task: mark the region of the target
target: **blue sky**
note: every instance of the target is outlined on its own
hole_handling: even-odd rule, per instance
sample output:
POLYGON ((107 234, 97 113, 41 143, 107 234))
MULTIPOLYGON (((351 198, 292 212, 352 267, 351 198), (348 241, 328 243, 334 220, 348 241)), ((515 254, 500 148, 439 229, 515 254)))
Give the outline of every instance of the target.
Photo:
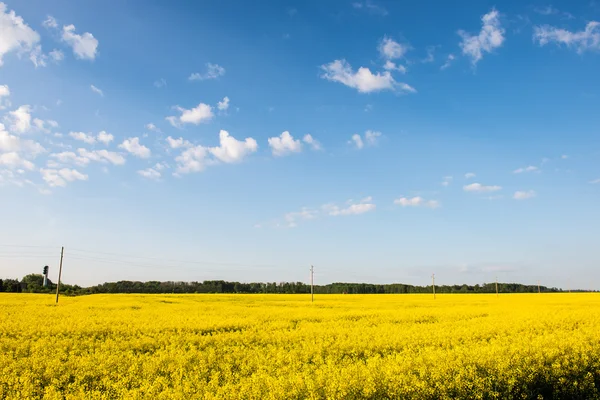
POLYGON ((600 118, 600 5, 593 2, 464 2, 459 6, 434 2, 407 4, 389 1, 191 2, 128 1, 116 3, 25 0, 0 2, 0 209, 0 276, 16 278, 48 264, 55 279, 60 246, 65 246, 64 281, 86 285, 113 280, 172 280, 307 281, 309 264, 315 264, 316 282, 346 281, 428 283, 433 272, 440 284, 481 283, 495 280, 600 289, 597 244, 600 222, 600 143, 598 129, 600 118))

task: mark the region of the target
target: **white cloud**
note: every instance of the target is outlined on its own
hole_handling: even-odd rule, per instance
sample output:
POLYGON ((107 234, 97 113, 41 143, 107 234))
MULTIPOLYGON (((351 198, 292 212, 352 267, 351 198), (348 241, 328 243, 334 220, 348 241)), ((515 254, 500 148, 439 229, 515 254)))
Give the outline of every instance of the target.
POLYGON ((384 65, 383 68, 388 71, 397 71, 403 74, 405 74, 407 71, 406 67, 402 65, 396 65, 393 61, 387 60, 384 65))
POLYGON ((501 186, 493 185, 488 186, 480 184, 481 183, 474 183, 467 185, 463 186, 464 191, 471 192, 476 192, 480 193, 487 192, 492 192, 501 190, 502 188, 501 186))
POLYGON ((31 107, 28 105, 21 105, 17 110, 9 112, 5 119, 9 125, 9 130, 13 132, 20 133, 25 133, 31 130, 31 125, 32 121, 31 112, 31 107))
POLYGON ((166 80, 163 78, 159 78, 161 79, 156 80, 153 84, 155 87, 160 88, 165 87, 167 84, 166 80))
POLYGON ((317 210, 311 209, 307 207, 303 207, 300 211, 294 212, 290 212, 284 215, 284 219, 287 224, 288 228, 293 228, 297 226, 297 220, 311 220, 317 218, 319 212, 317 210))
POLYGON ((416 196, 411 198, 403 197, 394 200, 394 204, 399 205, 403 207, 425 207, 434 209, 440 207, 439 201, 435 200, 426 200, 419 196, 416 196))
POLYGON ((37 51, 37 45, 40 40, 39 34, 28 26, 24 21, 22 17, 16 15, 13 10, 9 11, 4 3, 0 2, 0 68, 3 64, 3 56, 13 51, 18 54, 22 54, 34 51, 37 51))
POLYGON ((63 168, 59 170, 55 169, 47 169, 41 168, 40 173, 42 174, 42 178, 49 186, 54 187, 65 187, 68 182, 72 182, 78 180, 84 181, 88 179, 88 175, 80 173, 80 172, 74 169, 63 168))
POLYGON ((148 168, 146 169, 137 171, 138 174, 145 178, 153 180, 159 180, 161 177, 161 173, 155 169, 153 168, 148 168))
POLYGON ((308 134, 306 134, 303 138, 303 142, 307 144, 314 150, 319 151, 317 150, 322 150, 322 146, 320 142, 312 137, 312 135, 308 134))
MULTIPOLYGON (((75 153, 70 151, 66 151, 68 152, 54 153, 49 156, 53 158, 64 164, 76 164, 80 166, 87 166, 90 162, 90 158, 79 156, 75 153)), ((51 167, 57 167, 56 162, 52 165, 49 160, 46 166, 51 167)))
POLYGON ((107 145, 112 141, 114 140, 114 136, 112 134, 108 133, 105 131, 101 131, 97 136, 97 140, 107 145))
POLYGON ((287 131, 285 131, 278 137, 274 137, 268 138, 268 143, 272 150, 272 154, 275 156, 284 156, 293 153, 298 153, 302 151, 302 144, 300 140, 295 140, 291 134, 287 131))
POLYGON ((84 133, 85 132, 70 132, 69 135, 70 136, 74 139, 89 144, 95 144, 97 141, 95 137, 93 135, 84 133))
POLYGON ((123 165, 126 161, 125 157, 118 153, 105 150, 99 150, 89 151, 80 147, 77 151, 78 151, 79 155, 92 161, 101 162, 105 162, 107 161, 115 165, 123 165))
POLYGON ((59 126, 58 122, 57 122, 53 120, 48 120, 44 121, 51 127, 53 128, 57 128, 59 126))
POLYGON ((571 48, 574 48, 580 55, 586 51, 591 50, 597 51, 600 50, 600 22, 596 21, 591 21, 586 24, 584 31, 571 32, 567 30, 554 27, 548 25, 538 26, 534 27, 534 31, 533 40, 538 42, 541 47, 551 42, 571 48))
POLYGON ((71 46, 76 57, 76 58, 88 60, 94 60, 97 54, 98 41, 91 33, 87 32, 82 35, 75 33, 75 26, 71 24, 63 27, 62 40, 71 46))
POLYGON ((482 17, 482 28, 478 35, 473 36, 463 30, 457 31, 463 40, 460 43, 463 54, 470 57, 474 66, 482 58, 484 52, 490 53, 496 48, 500 47, 505 40, 504 35, 505 31, 500 22, 498 10, 493 9, 482 17))
POLYGON ((535 166, 531 166, 530 164, 530 166, 519 168, 513 171, 513 173, 518 174, 526 172, 539 172, 539 168, 535 166))
POLYGON ((11 135, 4 130, 4 125, 0 123, 0 151, 5 152, 10 152, 23 153, 31 157, 35 157, 40 154, 46 151, 42 145, 38 143, 31 140, 22 140, 20 137, 11 135))
POLYGON ((225 96, 222 101, 218 102, 217 104, 217 108, 222 111, 226 111, 229 107, 229 103, 230 99, 226 96, 225 96))
POLYGON ((258 147, 256 140, 252 138, 247 138, 243 141, 237 141, 234 137, 230 136, 228 132, 222 129, 219 134, 220 146, 210 148, 209 150, 211 154, 219 160, 226 163, 235 163, 240 162, 249 154, 257 151, 258 147))
POLYGON ((23 168, 27 170, 33 170, 35 166, 32 162, 21 157, 20 153, 14 152, 9 152, 7 153, 0 154, 0 166, 7 167, 11 169, 23 168))
POLYGON ((355 204, 351 202, 347 207, 341 208, 334 204, 327 204, 321 207, 329 216, 339 216, 356 215, 365 213, 376 210, 376 205, 372 201, 372 197, 368 197, 355 204))
POLYGON ((413 93, 417 91, 410 86, 404 83, 397 83, 388 70, 382 73, 372 73, 369 68, 361 67, 355 73, 351 66, 344 60, 336 60, 328 64, 322 65, 321 68, 324 71, 321 78, 331 81, 341 83, 349 87, 356 89, 361 93, 366 93, 375 92, 383 90, 399 90, 413 93))
POLYGON ((103 97, 104 96, 103 91, 94 85, 90 85, 91 90, 96 93, 103 97))
POLYGON ((364 135, 364 141, 359 134, 352 135, 351 139, 348 143, 354 146, 358 149, 362 149, 365 145, 372 146, 376 145, 379 139, 382 135, 381 132, 369 130, 367 130, 364 135))
POLYGON ((58 27, 58 24, 56 20, 53 16, 49 15, 48 15, 46 20, 42 23, 43 26, 47 28, 53 28, 53 29, 58 27))
POLYGON ((366 11, 371 14, 383 16, 387 16, 389 14, 387 10, 383 7, 374 3, 370 0, 363 1, 359 1, 352 3, 353 8, 366 11))
POLYGON ((29 58, 32 62, 36 68, 39 67, 44 67, 47 65, 46 61, 48 57, 48 56, 42 53, 41 45, 36 45, 31 51, 29 55, 29 58))
POLYGON ((378 49, 382 57, 389 60, 396 59, 403 57, 410 48, 409 45, 401 44, 388 37, 384 37, 381 41, 379 45, 378 49))
MULTIPOLYGON (((247 138, 243 141, 239 141, 230 135, 227 131, 221 130, 219 134, 220 145, 216 147, 193 146, 186 149, 175 159, 177 163, 177 173, 202 172, 207 165, 214 165, 220 162, 229 163, 239 163, 249 154, 257 151, 258 145, 256 141, 252 138, 247 138)), ((190 144, 189 142, 179 140, 175 140, 177 147, 182 147, 184 143, 190 144)))
POLYGON ((123 149, 137 157, 142 158, 149 158, 151 155, 151 150, 145 146, 139 143, 139 137, 132 137, 134 138, 129 138, 123 141, 124 142, 117 147, 123 149))
POLYGON ((350 144, 354 144, 354 146, 358 149, 362 149, 364 146, 364 144, 360 135, 358 134, 353 134, 349 143, 350 144))
POLYGON ((453 177, 451 176, 445 176, 441 184, 446 187, 449 186, 453 179, 453 177))
POLYGON ((188 141, 180 137, 179 139, 173 139, 170 135, 166 140, 171 148, 174 149, 185 147, 192 147, 192 144, 188 141))
POLYGON ((449 54, 446 59, 446 62, 439 68, 442 70, 444 70, 451 66, 452 62, 456 59, 455 58, 454 54, 449 54))
POLYGON ((471 172, 465 174, 465 179, 470 179, 476 177, 476 174, 471 172))
POLYGON ((178 106, 174 107, 182 114, 179 116, 171 116, 166 118, 174 127, 178 127, 182 124, 189 123, 197 125, 201 123, 210 121, 214 116, 211 106, 203 103, 200 103, 197 107, 190 109, 185 109, 178 106))
POLYGON ((531 190, 527 191, 516 191, 513 196, 514 199, 517 200, 523 200, 531 198, 536 196, 536 195, 535 191, 531 190))
POLYGON ((10 106, 11 104, 8 98, 10 95, 10 90, 8 85, 0 85, 0 110, 2 110, 10 106))
POLYGON ((191 81, 198 80, 204 80, 215 79, 221 76, 225 75, 226 69, 216 64, 207 63, 206 66, 207 70, 204 74, 196 73, 192 73, 188 79, 191 81))
POLYGON ((161 132, 159 128, 154 125, 153 123, 149 123, 145 125, 145 127, 147 130, 159 133, 161 132))

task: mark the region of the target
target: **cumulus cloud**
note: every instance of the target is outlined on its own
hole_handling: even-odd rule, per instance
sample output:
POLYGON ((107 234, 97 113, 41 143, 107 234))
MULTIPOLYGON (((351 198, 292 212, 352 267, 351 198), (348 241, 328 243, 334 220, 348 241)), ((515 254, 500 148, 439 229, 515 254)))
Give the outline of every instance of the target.
POLYGON ((12 169, 23 168, 27 170, 32 170, 36 167, 32 162, 24 158, 18 153, 13 151, 14 152, 9 152, 0 154, 0 166, 6 167, 12 169))
POLYGON ((206 72, 202 73, 192 73, 188 79, 191 81, 200 80, 205 80, 216 79, 224 75, 226 71, 221 65, 208 63, 206 65, 206 72))
POLYGON ((191 147, 192 145, 189 141, 185 140, 182 138, 175 139, 170 136, 166 138, 166 140, 170 148, 175 149, 176 149, 184 147, 191 147))
POLYGON ((384 65, 383 68, 388 71, 397 71, 403 74, 405 74, 407 71, 406 67, 402 65, 398 65, 393 62, 394 61, 387 60, 384 65))
POLYGON ((378 131, 367 130, 364 135, 364 139, 358 134, 352 135, 351 139, 348 143, 352 145, 357 149, 361 149, 365 147, 365 145, 372 146, 376 145, 379 139, 383 135, 378 131))
POLYGON ((464 55, 470 57, 473 65, 482 59, 484 53, 490 53, 496 48, 500 47, 505 40, 504 35, 505 31, 501 24, 498 11, 493 9, 482 17, 482 28, 478 35, 474 36, 460 29, 458 32, 462 39, 460 46, 464 55))
POLYGON ((103 143, 106 145, 107 145, 112 141, 114 140, 114 136, 111 134, 105 131, 102 131, 98 133, 97 138, 98 141, 103 143))
POLYGON ((122 155, 118 153, 105 150, 98 150, 90 151, 80 148, 77 150, 80 156, 89 159, 90 161, 103 162, 109 162, 115 165, 121 165, 125 164, 126 160, 122 155))
POLYGON ((434 209, 440 207, 439 201, 435 200, 426 200, 420 196, 416 196, 411 198, 405 197, 401 197, 394 200, 394 204, 399 205, 403 207, 423 207, 430 208, 434 209))
POLYGON ((0 68, 3 64, 3 59, 6 54, 13 52, 20 54, 30 53, 34 51, 39 53, 42 49, 37 46, 40 40, 39 34, 28 26, 24 21, 22 17, 16 15, 13 10, 9 11, 4 3, 0 2, 0 68))
POLYGON ((138 174, 143 177, 147 179, 154 180, 158 180, 161 178, 162 174, 157 169, 153 168, 148 168, 146 169, 137 171, 138 174))
POLYGON ((225 96, 222 101, 218 102, 217 104, 217 108, 221 111, 225 111, 229 108, 229 104, 230 100, 227 96, 225 96))
POLYGON ((80 156, 73 152, 69 151, 63 152, 50 154, 50 157, 56 160, 58 160, 51 164, 49 161, 47 164, 50 167, 56 167, 57 163, 68 164, 75 164, 83 167, 87 166, 90 162, 90 158, 80 156))
POLYGON ((401 44, 388 37, 384 37, 379 44, 378 49, 382 57, 389 60, 397 59, 403 57, 410 48, 407 44, 401 44))
POLYGON ((308 134, 306 134, 303 138, 303 142, 309 145, 314 151, 322 150, 322 146, 320 142, 312 137, 312 135, 308 134))
POLYGON ((57 20, 52 16, 50 15, 49 14, 42 24, 45 27, 54 29, 58 27, 58 25, 57 20))
POLYGON ((26 133, 30 131, 32 126, 31 106, 27 105, 21 105, 17 110, 11 111, 5 116, 5 120, 8 124, 10 132, 20 133, 26 133))
POLYGON ((519 174, 529 172, 539 172, 539 168, 535 166, 531 166, 530 164, 530 166, 519 168, 513 171, 514 174, 519 174))
POLYGON ((161 133, 160 129, 154 124, 153 123, 149 123, 145 125, 145 128, 150 131, 156 132, 157 133, 161 133))
MULTIPOLYGON (((176 157, 177 167, 177 173, 187 173, 203 171, 207 165, 214 165, 220 162, 227 163, 239 163, 250 154, 257 151, 258 145, 255 139, 251 138, 247 138, 242 141, 236 139, 226 131, 222 130, 219 133, 219 146, 213 147, 207 147, 199 145, 189 147, 176 157)), ((176 147, 180 147, 189 142, 176 140, 172 140, 176 142, 176 147)))
POLYGON ((536 196, 536 192, 532 190, 528 190, 530 191, 516 191, 513 196, 514 199, 517 200, 522 200, 529 199, 536 196))
POLYGON ((88 179, 88 175, 80 173, 80 172, 74 169, 63 168, 59 170, 55 169, 47 169, 41 168, 40 171, 43 180, 51 187, 65 187, 67 184, 67 182, 71 182, 79 180, 84 181, 88 179))
POLYGON ((367 93, 385 90, 397 90, 415 94, 416 90, 407 84, 397 82, 392 76, 389 71, 372 73, 370 69, 365 67, 361 67, 355 72, 346 60, 336 60, 332 62, 321 66, 322 73, 321 78, 331 81, 341 83, 349 87, 356 89, 361 93, 367 93))
POLYGON ((340 207, 334 204, 327 204, 321 207, 329 216, 338 216, 357 215, 376 210, 376 205, 372 201, 372 197, 368 197, 358 202, 348 202, 347 207, 340 207))
POLYGON ((62 36, 62 40, 70 46, 72 47, 75 57, 79 59, 90 60, 94 60, 97 55, 98 41, 91 33, 87 32, 80 35, 75 32, 75 26, 71 24, 63 27, 62 36))
POLYGON ((182 114, 179 116, 172 116, 165 118, 175 127, 179 127, 183 124, 191 124, 198 125, 198 124, 210 121, 214 116, 211 105, 200 103, 197 107, 190 109, 185 109, 181 107, 177 106, 174 108, 182 114))
POLYGON ((12 152, 21 153, 26 155, 30 157, 35 157, 40 154, 46 151, 44 147, 40 143, 30 140, 24 140, 20 138, 22 137, 12 135, 5 131, 4 125, 0 123, 0 151, 5 152, 12 152))
POLYGON ((501 190, 502 188, 501 186, 493 185, 483 185, 479 183, 474 183, 467 185, 463 186, 463 190, 467 192, 476 192, 478 193, 493 192, 501 190))
POLYGON ((288 155, 292 153, 298 153, 302 151, 302 144, 300 140, 295 140, 293 137, 288 131, 284 131, 279 137, 274 137, 268 138, 268 143, 271 148, 273 156, 283 156, 288 155))
POLYGON ((147 147, 141 144, 138 137, 133 137, 125 140, 117 147, 123 149, 137 157, 142 158, 149 158, 151 155, 151 150, 147 147))
POLYGON ((85 132, 70 132, 69 134, 72 138, 76 140, 81 141, 87 144, 94 144, 98 141, 97 140, 93 135, 84 133, 85 132))
POLYGON ((581 54, 590 50, 596 51, 600 50, 600 22, 596 21, 591 21, 586 24, 584 30, 573 32, 547 25, 539 26, 534 27, 533 40, 541 46, 551 43, 553 43, 575 49, 577 53, 581 54))
POLYGON ((10 95, 10 90, 8 85, 0 85, 0 110, 2 110, 8 107, 10 107, 11 103, 8 99, 10 95))

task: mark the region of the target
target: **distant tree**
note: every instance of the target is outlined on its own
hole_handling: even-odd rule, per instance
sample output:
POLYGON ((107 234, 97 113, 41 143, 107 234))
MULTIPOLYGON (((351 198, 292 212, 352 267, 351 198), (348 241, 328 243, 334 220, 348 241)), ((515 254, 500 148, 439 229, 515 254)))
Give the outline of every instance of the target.
POLYGON ((5 279, 3 282, 4 292, 13 292, 11 293, 21 292, 21 285, 19 281, 15 279, 5 279))
POLYGON ((46 290, 43 286, 43 275, 39 274, 30 274, 22 277, 21 283, 25 291, 32 293, 40 292, 46 290))

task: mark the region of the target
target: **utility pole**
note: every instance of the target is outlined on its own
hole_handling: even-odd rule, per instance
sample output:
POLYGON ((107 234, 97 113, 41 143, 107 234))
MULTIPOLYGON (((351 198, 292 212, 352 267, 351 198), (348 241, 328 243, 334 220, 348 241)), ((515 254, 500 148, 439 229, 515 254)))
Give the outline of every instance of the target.
POLYGON ((434 300, 436 299, 435 284, 435 274, 432 274, 432 282, 433 294, 434 300))
POLYGON ((498 297, 498 279, 496 276, 496 281, 495 285, 497 297, 498 297))
POLYGON ((314 287, 313 289, 314 281, 314 266, 311 265, 311 270, 310 268, 311 276, 311 302, 314 302, 314 287))
POLYGON ((59 296, 59 291, 61 279, 62 269, 63 259, 64 251, 64 247, 65 246, 61 247, 61 253, 60 262, 58 279, 56 293, 56 304, 58 304, 59 296))

